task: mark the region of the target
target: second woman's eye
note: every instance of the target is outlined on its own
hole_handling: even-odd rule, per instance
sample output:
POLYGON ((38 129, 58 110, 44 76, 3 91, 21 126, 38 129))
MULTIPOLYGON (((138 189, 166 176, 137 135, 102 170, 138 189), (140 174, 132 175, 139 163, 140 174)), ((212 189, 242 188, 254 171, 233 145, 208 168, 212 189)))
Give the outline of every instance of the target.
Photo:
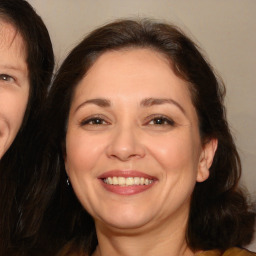
POLYGON ((174 126, 175 124, 175 122, 171 119, 164 116, 157 116, 153 118, 148 122, 148 125, 158 125, 156 126, 167 125, 174 126))
POLYGON ((108 124, 104 119, 97 117, 92 117, 94 118, 89 118, 81 121, 81 126, 88 125, 104 125, 108 124))
POLYGON ((7 82, 13 82, 15 80, 12 76, 5 74, 0 74, 0 80, 7 82))

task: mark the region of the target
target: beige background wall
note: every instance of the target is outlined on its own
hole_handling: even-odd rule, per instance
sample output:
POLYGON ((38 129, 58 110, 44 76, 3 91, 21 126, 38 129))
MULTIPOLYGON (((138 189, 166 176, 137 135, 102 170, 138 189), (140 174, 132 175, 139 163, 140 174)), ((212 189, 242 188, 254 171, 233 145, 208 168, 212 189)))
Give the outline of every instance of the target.
MULTIPOLYGON (((244 169, 243 179, 250 192, 256 195, 256 48, 256 0, 28 0, 42 17, 47 25, 51 34, 58 65, 70 49, 88 32, 98 26, 116 18, 129 17, 149 17, 175 23, 180 26, 199 43, 206 53, 211 62, 223 79, 227 87, 227 93, 226 104, 228 112, 228 118, 240 152, 244 169)), ((256 251, 256 243, 252 247, 256 251)))

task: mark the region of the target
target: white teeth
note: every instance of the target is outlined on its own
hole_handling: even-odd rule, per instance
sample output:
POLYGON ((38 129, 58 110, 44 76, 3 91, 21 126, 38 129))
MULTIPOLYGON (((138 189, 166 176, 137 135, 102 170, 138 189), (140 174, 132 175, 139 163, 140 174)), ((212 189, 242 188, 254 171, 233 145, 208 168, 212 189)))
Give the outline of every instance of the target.
POLYGON ((140 185, 140 178, 139 177, 135 177, 134 180, 134 184, 136 185, 140 185))
POLYGON ((123 177, 118 177, 118 185, 122 185, 121 186, 126 184, 126 179, 123 177))
POLYGON ((134 185, 134 179, 132 177, 128 177, 127 179, 126 177, 126 184, 125 182, 126 186, 134 185))
POLYGON ((154 182, 153 181, 153 180, 142 177, 126 177, 128 178, 122 177, 108 177, 104 179, 104 183, 111 185, 127 186, 138 185, 148 185, 154 182))
MULTIPOLYGON (((118 178, 117 177, 113 177, 112 180, 112 184, 114 185, 118 185, 118 178)), ((105 182, 108 184, 111 184, 109 183, 105 182)), ((110 177, 109 177, 110 179, 112 178, 110 177)))
POLYGON ((111 184, 112 186, 113 182, 111 177, 108 177, 107 180, 108 180, 108 184, 111 184))

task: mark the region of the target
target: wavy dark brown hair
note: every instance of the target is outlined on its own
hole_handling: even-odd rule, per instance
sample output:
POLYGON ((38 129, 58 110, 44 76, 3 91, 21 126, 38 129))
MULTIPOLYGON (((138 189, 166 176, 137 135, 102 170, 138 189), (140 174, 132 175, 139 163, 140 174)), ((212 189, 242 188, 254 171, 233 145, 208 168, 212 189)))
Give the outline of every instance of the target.
MULTIPOLYGON (((129 20, 121 20, 106 25, 97 29, 91 33, 76 47, 70 53, 60 68, 55 79, 49 95, 48 103, 45 110, 44 127, 38 137, 44 145, 43 152, 38 158, 40 165, 37 169, 39 179, 36 187, 35 194, 45 193, 49 201, 39 200, 45 203, 45 213, 44 218, 37 210, 36 215, 42 223, 38 232, 37 243, 41 249, 48 245, 49 250, 56 250, 66 244, 65 250, 67 254, 71 251, 84 251, 90 255, 98 244, 93 220, 80 204, 76 198, 71 188, 66 185, 66 177, 64 164, 66 127, 70 106, 75 88, 101 54, 110 51, 126 48, 142 48, 151 49, 161 53, 170 61, 170 68, 174 70, 175 74, 186 81, 191 94, 192 101, 197 111, 202 144, 213 138, 218 139, 218 147, 210 171, 210 176, 208 180, 202 183, 197 183, 193 192, 186 236, 188 244, 192 250, 225 249, 234 246, 241 247, 249 243, 252 238, 255 219, 255 211, 251 209, 244 193, 239 189, 238 184, 241 174, 241 166, 240 159, 227 122, 225 109, 223 103, 225 88, 221 80, 217 78, 212 68, 203 56, 194 42, 190 39, 178 28, 172 25, 146 20, 139 21, 129 20)), ((38 198, 34 197, 34 204, 38 198)))
POLYGON ((11 250, 23 247, 20 243, 20 235, 26 228, 23 224, 23 217, 27 215, 21 203, 29 194, 31 189, 26 186, 31 174, 26 168, 32 164, 31 155, 28 151, 29 146, 34 143, 32 137, 38 125, 38 116, 43 103, 46 98, 48 88, 51 81, 54 64, 54 58, 52 46, 49 34, 42 20, 36 13, 29 3, 23 0, 0 0, 0 20, 11 24, 22 37, 25 44, 26 54, 26 61, 29 73, 29 99, 21 128, 12 144, 0 161, 0 255, 11 255, 6 250, 11 250))

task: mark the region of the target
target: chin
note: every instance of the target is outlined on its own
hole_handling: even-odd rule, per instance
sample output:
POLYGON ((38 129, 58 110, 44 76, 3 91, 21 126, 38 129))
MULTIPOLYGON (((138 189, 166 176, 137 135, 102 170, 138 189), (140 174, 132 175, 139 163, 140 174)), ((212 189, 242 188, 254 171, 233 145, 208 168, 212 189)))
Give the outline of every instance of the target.
POLYGON ((116 230, 126 230, 124 231, 132 230, 130 231, 138 230, 144 227, 147 223, 147 222, 133 219, 133 220, 128 221, 126 220, 122 220, 116 221, 118 220, 112 221, 104 221, 104 225, 105 225, 116 230))
POLYGON ((117 212, 110 214, 107 216, 99 216, 100 218, 100 222, 103 223, 108 226, 117 229, 137 229, 141 228, 146 225, 150 221, 151 217, 146 215, 147 214, 142 214, 136 211, 137 212, 129 212, 125 210, 121 211, 123 212, 117 212))

